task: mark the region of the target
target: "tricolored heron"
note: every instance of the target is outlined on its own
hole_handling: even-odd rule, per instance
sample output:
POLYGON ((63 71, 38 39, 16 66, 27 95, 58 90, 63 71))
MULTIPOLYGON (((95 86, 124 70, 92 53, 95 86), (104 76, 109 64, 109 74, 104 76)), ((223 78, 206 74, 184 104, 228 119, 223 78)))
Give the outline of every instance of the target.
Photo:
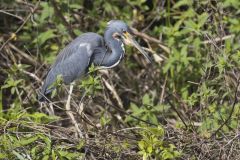
POLYGON ((52 85, 56 80, 58 75, 62 75, 63 81, 65 84, 69 84, 78 78, 84 75, 88 72, 88 68, 93 64, 102 68, 112 68, 119 64, 124 56, 125 51, 124 44, 133 46, 137 48, 144 56, 150 63, 150 59, 145 51, 141 47, 134 39, 131 34, 131 31, 127 24, 122 21, 118 20, 111 20, 108 24, 104 34, 104 38, 96 33, 85 33, 81 35, 75 39, 62 50, 57 57, 55 63, 51 67, 48 73, 41 90, 39 97, 39 101, 45 100, 45 96, 51 93, 54 88, 52 85))

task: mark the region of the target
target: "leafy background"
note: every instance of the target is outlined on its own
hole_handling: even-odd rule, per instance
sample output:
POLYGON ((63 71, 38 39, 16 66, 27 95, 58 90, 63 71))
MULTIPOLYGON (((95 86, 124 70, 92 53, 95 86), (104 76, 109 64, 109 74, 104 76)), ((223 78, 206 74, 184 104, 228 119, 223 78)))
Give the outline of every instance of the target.
POLYGON ((240 155, 239 130, 239 103, 240 53, 239 46, 240 18, 240 2, 236 0, 203 0, 199 1, 183 0, 97 0, 55 0, 51 1, 1 0, 0 19, 0 86, 0 159, 7 159, 153 159, 238 159, 240 155), (37 98, 37 93, 51 64, 60 50, 73 39, 82 33, 91 31, 102 35, 107 22, 112 19, 122 19, 132 27, 138 41, 147 50, 154 61, 152 64, 147 64, 143 57, 133 48, 127 47, 127 54, 121 64, 110 70, 97 71, 91 66, 91 73, 83 79, 77 81, 73 92, 70 111, 66 109, 67 92, 70 86, 60 85, 59 90, 52 95, 53 103, 38 103, 37 98))

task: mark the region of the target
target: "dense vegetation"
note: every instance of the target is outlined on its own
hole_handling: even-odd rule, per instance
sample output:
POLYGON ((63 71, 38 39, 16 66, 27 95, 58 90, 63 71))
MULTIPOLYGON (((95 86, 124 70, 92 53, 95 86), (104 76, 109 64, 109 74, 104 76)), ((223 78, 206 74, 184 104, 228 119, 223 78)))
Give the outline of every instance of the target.
POLYGON ((80 0, 27 1, 23 0, 1 0, 0 19, 0 115, 0 159, 143 159, 239 159, 240 153, 239 131, 240 123, 239 103, 240 57, 240 0, 203 0, 199 1, 185 0, 80 0), (103 34, 106 24, 110 19, 122 19, 132 27, 138 42, 146 49, 153 60, 153 64, 148 64, 138 51, 131 47, 126 47, 127 53, 124 60, 115 69, 97 71, 91 66, 91 73, 86 77, 76 82, 71 101, 70 110, 66 106, 69 87, 58 82, 60 86, 52 96, 53 103, 40 103, 37 99, 37 93, 51 64, 60 50, 74 38, 82 33, 91 31, 103 34))

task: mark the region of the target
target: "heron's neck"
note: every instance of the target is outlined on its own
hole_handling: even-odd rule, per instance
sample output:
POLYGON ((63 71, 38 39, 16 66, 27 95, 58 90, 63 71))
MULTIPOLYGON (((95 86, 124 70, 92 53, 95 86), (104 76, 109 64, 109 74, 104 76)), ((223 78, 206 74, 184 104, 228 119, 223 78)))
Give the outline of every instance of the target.
POLYGON ((107 46, 107 52, 102 63, 102 67, 103 66, 107 68, 111 68, 118 64, 124 55, 124 46, 122 42, 122 41, 114 39, 112 36, 113 33, 106 33, 104 36, 105 41, 107 46))

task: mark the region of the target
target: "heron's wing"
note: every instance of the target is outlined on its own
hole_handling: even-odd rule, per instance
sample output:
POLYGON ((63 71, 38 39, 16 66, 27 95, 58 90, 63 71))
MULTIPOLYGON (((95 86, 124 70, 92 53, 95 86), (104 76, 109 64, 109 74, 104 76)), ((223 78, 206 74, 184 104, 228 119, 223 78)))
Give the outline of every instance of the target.
POLYGON ((95 33, 89 32, 90 33, 85 33, 81 35, 75 39, 62 50, 57 57, 55 63, 50 67, 53 68, 57 65, 61 63, 70 57, 75 54, 80 54, 87 53, 90 58, 93 53, 93 50, 98 47, 100 47, 104 45, 103 37, 95 33), (87 50, 87 52, 84 52, 84 50, 87 50))
POLYGON ((89 65, 90 59, 92 55, 93 52, 90 44, 88 43, 83 43, 76 45, 68 46, 63 50, 61 52, 57 58, 55 63, 52 65, 50 70, 48 73, 41 91, 41 94, 45 95, 50 93, 53 89, 54 88, 49 88, 55 81, 58 75, 62 75, 65 84, 69 84, 70 83, 79 77, 83 76, 86 72, 87 69, 89 65))
POLYGON ((83 75, 86 71, 88 67, 92 53, 92 49, 90 48, 90 44, 86 43, 81 44, 73 50, 62 50, 66 52, 62 54, 64 56, 60 59, 58 58, 56 62, 52 67, 51 69, 53 73, 58 75, 61 74, 65 83, 68 84, 75 80, 77 78, 83 75))

